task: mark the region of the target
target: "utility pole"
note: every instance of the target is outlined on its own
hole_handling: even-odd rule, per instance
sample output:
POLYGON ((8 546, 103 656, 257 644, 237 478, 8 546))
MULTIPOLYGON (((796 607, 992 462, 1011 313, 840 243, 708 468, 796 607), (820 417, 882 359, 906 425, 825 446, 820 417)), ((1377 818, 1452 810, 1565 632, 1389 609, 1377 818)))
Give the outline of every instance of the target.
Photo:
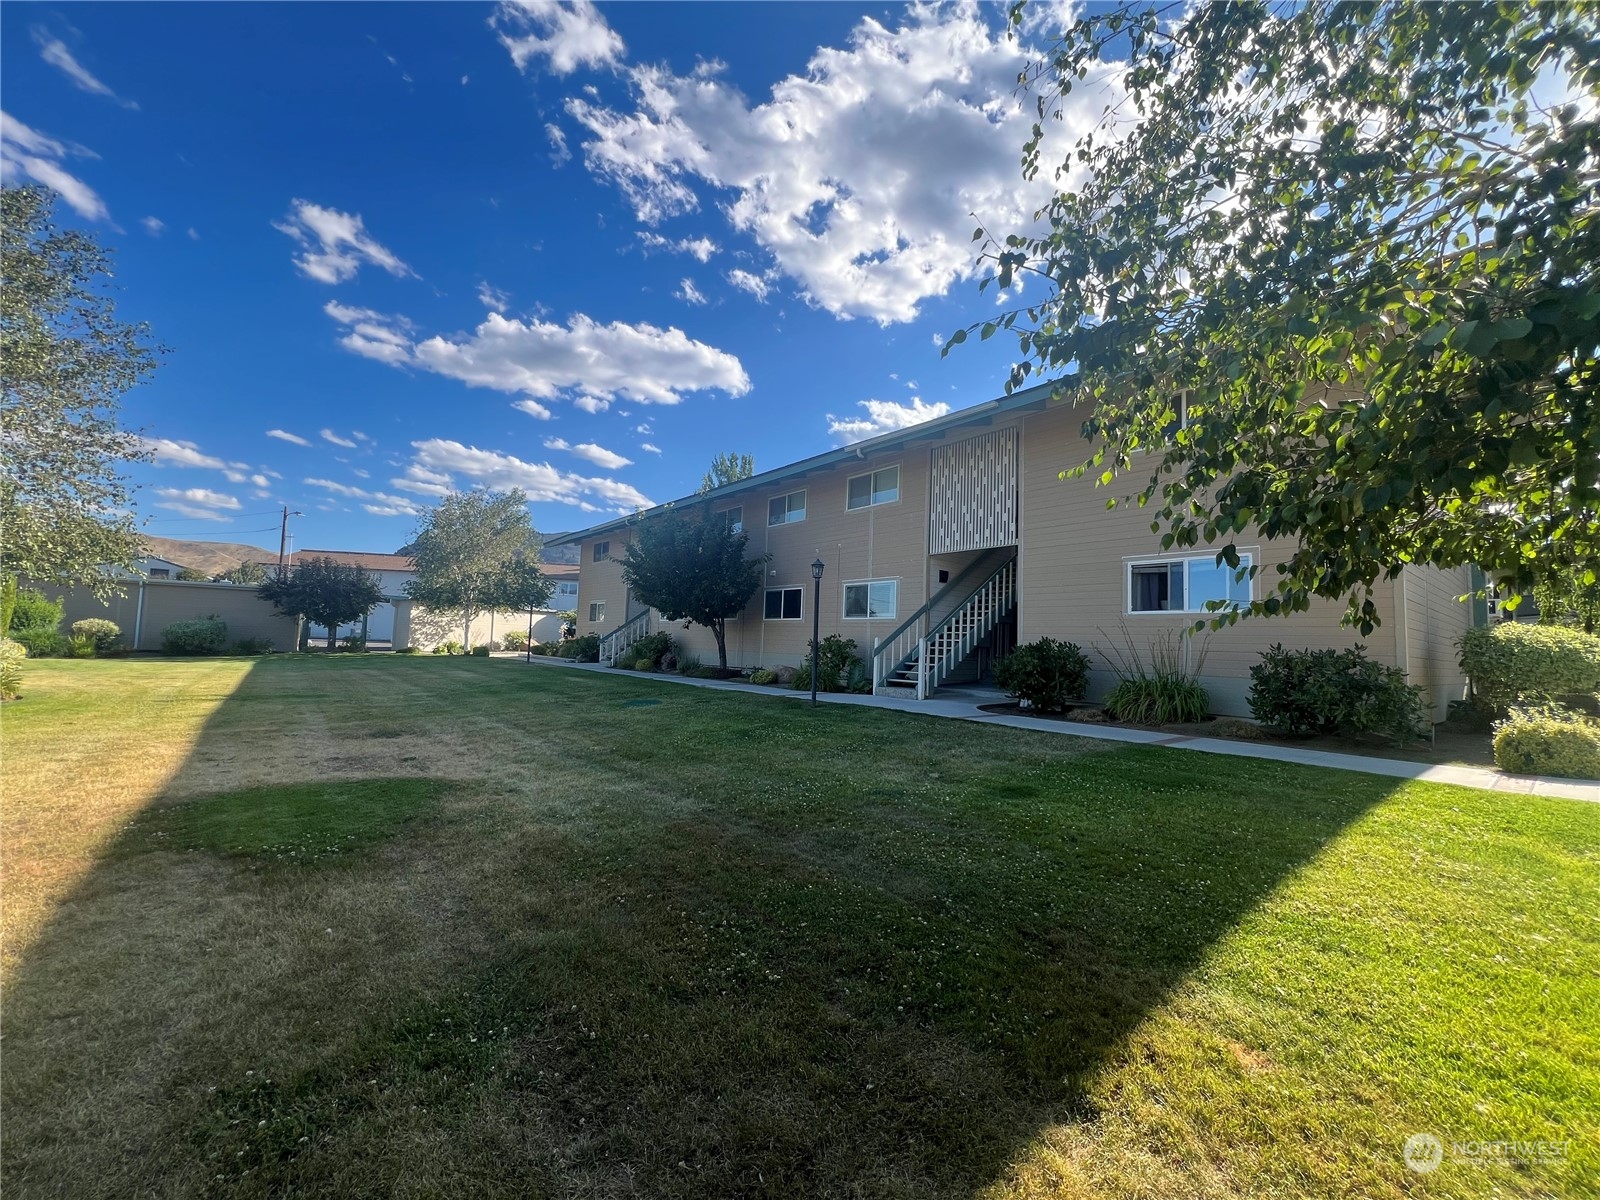
POLYGON ((287 522, 290 516, 300 516, 305 514, 299 511, 290 511, 284 504, 280 533, 280 546, 278 560, 278 577, 283 578, 285 571, 285 566, 287 539, 287 522))

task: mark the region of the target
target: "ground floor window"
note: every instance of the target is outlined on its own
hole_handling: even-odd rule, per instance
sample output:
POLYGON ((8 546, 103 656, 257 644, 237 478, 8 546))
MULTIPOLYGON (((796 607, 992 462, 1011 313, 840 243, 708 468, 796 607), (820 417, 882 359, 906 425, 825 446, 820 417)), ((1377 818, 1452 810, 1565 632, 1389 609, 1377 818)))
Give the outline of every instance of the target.
POLYGON ((800 620, 802 615, 803 588, 798 586, 765 589, 764 620, 800 620))
POLYGON ((844 616, 848 619, 881 619, 892 618, 896 615, 897 599, 897 582, 893 580, 850 582, 844 585, 844 616))
POLYGON ((590 602, 588 612, 588 619, 590 623, 604 622, 606 614, 606 601, 590 602))
MULTIPOLYGON (((1252 598, 1252 580, 1247 576, 1241 579, 1234 568, 1216 562, 1215 554, 1183 558, 1127 562, 1127 612, 1134 613, 1176 612, 1207 612, 1209 603, 1217 601, 1248 605, 1252 598)), ((1239 554, 1240 567, 1247 570, 1252 564, 1251 554, 1239 554)))

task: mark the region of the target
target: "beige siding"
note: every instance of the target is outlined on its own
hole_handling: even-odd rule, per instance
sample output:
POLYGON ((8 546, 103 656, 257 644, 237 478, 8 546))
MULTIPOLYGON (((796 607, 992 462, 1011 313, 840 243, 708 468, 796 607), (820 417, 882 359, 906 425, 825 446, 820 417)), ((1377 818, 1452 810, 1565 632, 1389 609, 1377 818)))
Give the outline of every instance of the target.
MULTIPOLYGON (((1019 643, 1049 636, 1077 641, 1104 666, 1123 648, 1123 626, 1142 651, 1165 630, 1181 631, 1198 619, 1196 615, 1126 613, 1125 564, 1130 557, 1164 557, 1148 511, 1129 503, 1107 512, 1106 501, 1135 489, 1141 479, 1129 476, 1108 487, 1097 487, 1093 478, 1060 480, 1058 473, 1085 460, 1089 449, 1080 435, 1081 414, 1065 405, 1032 416, 1025 426, 1023 458, 1023 525, 1019 643)), ((1232 627, 1196 636, 1187 652, 1197 657, 1204 648, 1202 676, 1218 712, 1247 716, 1248 672, 1263 650, 1275 642, 1294 647, 1343 647, 1361 642, 1377 660, 1395 664, 1397 649, 1392 584, 1380 583, 1376 599, 1384 623, 1367 638, 1340 624, 1343 604, 1319 600, 1309 612, 1270 618, 1249 618, 1232 627)), ((1271 566, 1287 557, 1289 548, 1255 539, 1239 543, 1257 553, 1270 574, 1255 587, 1270 586, 1271 566)), ((1110 676, 1103 670, 1096 673, 1096 687, 1105 688, 1110 676)))
POLYGON ((1458 640, 1472 625, 1472 602, 1457 599, 1467 595, 1471 588, 1469 568, 1444 570, 1432 567, 1406 567, 1399 582, 1404 599, 1402 627, 1396 632, 1403 642, 1406 667, 1412 683, 1427 687, 1435 721, 1447 718, 1449 702, 1464 698, 1467 684, 1459 664, 1458 640))
POLYGON ((42 588, 48 594, 64 602, 64 630, 77 620, 95 616, 116 621, 129 645, 139 651, 160 651, 163 630, 175 622, 215 615, 226 621, 229 643, 248 638, 269 640, 275 650, 289 652, 297 648, 298 621, 279 614, 272 605, 258 597, 254 588, 214 583, 156 580, 142 584, 128 583, 126 593, 103 604, 83 589, 42 588))
MULTIPOLYGON (((411 647, 427 652, 446 642, 462 642, 463 629, 460 612, 439 612, 422 607, 409 600, 395 602, 395 628, 393 645, 396 650, 411 647)), ((526 611, 480 612, 471 622, 469 646, 501 641, 508 632, 528 632, 529 615, 526 611)), ((560 616, 551 612, 538 612, 534 621, 534 640, 540 642, 559 640, 562 623, 560 616)))
POLYGON ((617 531, 602 538, 586 540, 580 546, 581 552, 577 617, 577 631, 580 636, 611 633, 627 620, 627 592, 617 560, 630 537, 626 531, 617 531), (606 604, 605 619, 598 621, 589 621, 590 604, 598 601, 606 604), (609 542, 610 553, 597 563, 593 558, 596 541, 609 542))

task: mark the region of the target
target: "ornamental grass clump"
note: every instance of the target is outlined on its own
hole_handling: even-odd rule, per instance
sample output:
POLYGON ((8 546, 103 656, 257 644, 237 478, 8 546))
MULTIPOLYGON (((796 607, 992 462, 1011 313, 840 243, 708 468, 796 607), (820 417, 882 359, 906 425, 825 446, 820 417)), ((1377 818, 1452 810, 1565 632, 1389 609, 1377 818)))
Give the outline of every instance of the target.
POLYGON ((1197 722, 1209 714, 1209 695, 1198 679, 1207 652, 1203 641, 1197 654, 1190 656, 1189 647, 1193 644, 1187 634, 1169 628, 1152 638, 1145 650, 1141 650, 1125 624, 1121 629, 1124 649, 1113 646, 1106 658, 1118 681, 1104 701, 1105 711, 1116 720, 1137 724, 1156 725, 1197 722))

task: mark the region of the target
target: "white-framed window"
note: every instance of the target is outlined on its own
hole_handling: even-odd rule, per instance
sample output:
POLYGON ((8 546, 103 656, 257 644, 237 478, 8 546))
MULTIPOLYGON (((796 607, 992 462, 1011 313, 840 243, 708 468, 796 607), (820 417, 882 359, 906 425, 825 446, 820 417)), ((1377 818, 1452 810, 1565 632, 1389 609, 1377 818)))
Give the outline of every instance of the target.
POLYGON ((847 479, 847 510, 855 510, 898 501, 900 486, 900 465, 893 465, 847 479))
POLYGON ((742 506, 735 506, 730 508, 718 511, 717 515, 723 522, 728 529, 735 533, 743 532, 743 525, 742 506))
POLYGON ((766 589, 764 599, 764 619, 769 621, 782 620, 801 620, 803 613, 803 601, 804 589, 800 586, 786 586, 766 589))
MULTIPOLYGON (((1211 601, 1231 602, 1244 606, 1252 601, 1252 581, 1250 577, 1238 578, 1239 572, 1223 563, 1219 565, 1214 554, 1199 556, 1125 560, 1126 611, 1131 614, 1170 612, 1205 613, 1211 601)), ((1240 553, 1240 570, 1247 570, 1253 563, 1253 554, 1240 553)))
POLYGON ((606 601, 597 601, 595 602, 590 602, 588 610, 588 619, 590 623, 599 623, 604 621, 606 617, 606 601))
POLYGON ((770 500, 768 522, 769 527, 804 521, 806 517, 806 491, 802 489, 770 500))
POLYGON ((597 562, 604 561, 609 555, 609 540, 594 542, 592 553, 592 561, 597 562))
POLYGON ((898 584, 896 580, 870 580, 845 583, 843 592, 844 604, 844 618, 849 619, 892 619, 896 616, 898 584))
POLYGON ((556 583, 549 602, 559 611, 568 611, 576 608, 578 597, 578 583, 570 581, 564 581, 556 583))

